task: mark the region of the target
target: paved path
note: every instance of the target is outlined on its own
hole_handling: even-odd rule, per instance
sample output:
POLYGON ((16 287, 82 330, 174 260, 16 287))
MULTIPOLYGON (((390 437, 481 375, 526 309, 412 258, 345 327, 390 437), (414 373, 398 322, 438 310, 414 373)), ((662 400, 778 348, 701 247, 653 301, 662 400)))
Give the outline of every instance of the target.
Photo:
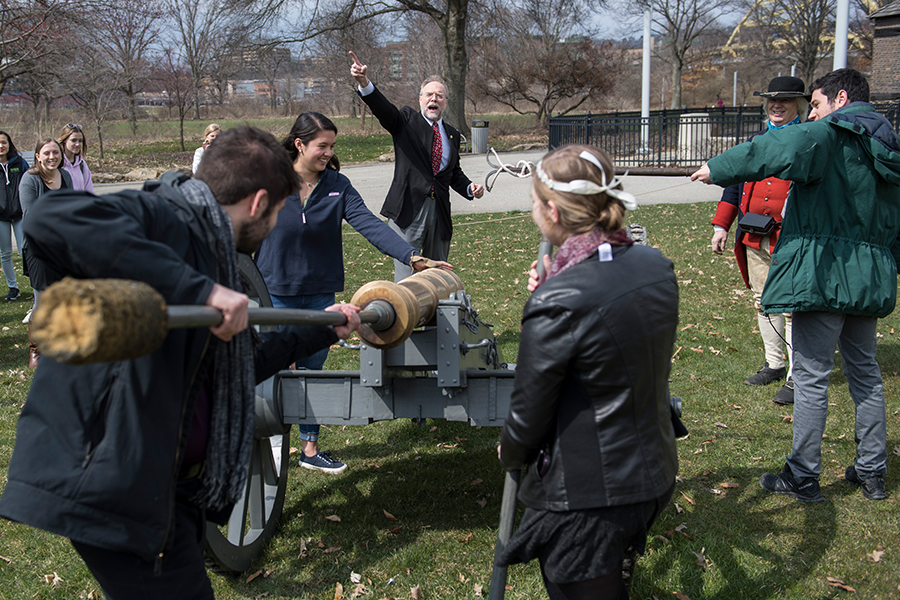
MULTIPOLYGON (((623 184, 626 190, 636 195, 640 204, 679 203, 690 203, 704 201, 717 201, 721 195, 721 188, 690 181, 688 177, 627 176, 623 184)), ((491 192, 486 192, 483 198, 471 201, 467 201, 451 191, 452 214, 469 214, 531 210, 531 179, 518 179, 505 173, 500 175, 491 192)), ((394 166, 393 162, 361 165, 349 165, 342 168, 341 172, 346 175, 363 197, 370 210, 378 215, 390 185, 394 166)), ((461 162, 463 170, 473 181, 483 184, 485 177, 491 169, 484 155, 462 155, 461 162)), ((514 165, 521 160, 536 162, 544 155, 544 151, 499 153, 505 163, 514 165)), ((130 182, 121 184, 96 184, 95 190, 97 194, 111 193, 124 189, 140 189, 142 182, 130 182)))

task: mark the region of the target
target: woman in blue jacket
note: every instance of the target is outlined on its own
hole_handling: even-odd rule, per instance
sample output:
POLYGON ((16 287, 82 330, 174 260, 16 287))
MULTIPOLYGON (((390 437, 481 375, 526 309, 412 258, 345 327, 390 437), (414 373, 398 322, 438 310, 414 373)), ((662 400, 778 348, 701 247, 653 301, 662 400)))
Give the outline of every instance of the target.
MULTIPOLYGON (((384 254, 411 265, 416 270, 427 268, 427 263, 451 270, 449 263, 428 261, 369 210, 346 176, 339 174, 340 163, 334 153, 337 129, 332 121, 320 113, 306 111, 298 117, 283 144, 293 159, 295 169, 302 179, 300 192, 287 198, 284 209, 279 214, 277 225, 260 247, 256 260, 275 307, 319 310, 334 304, 335 293, 344 290, 344 269, 341 225, 345 220, 384 254)), ((319 425, 299 425, 303 451, 300 461, 300 467, 336 474, 345 471, 346 465, 318 449, 319 425)), ((327 348, 295 364, 297 367, 320 371, 329 353, 327 348)))
POLYGON ((23 175, 29 169, 29 165, 19 154, 9 134, 4 131, 0 131, 0 167, 3 171, 5 178, 5 185, 0 196, 0 262, 9 290, 5 300, 17 300, 20 295, 12 259, 12 235, 15 235, 16 245, 21 254, 23 240, 21 220, 22 216, 22 210, 19 199, 18 187, 23 175))

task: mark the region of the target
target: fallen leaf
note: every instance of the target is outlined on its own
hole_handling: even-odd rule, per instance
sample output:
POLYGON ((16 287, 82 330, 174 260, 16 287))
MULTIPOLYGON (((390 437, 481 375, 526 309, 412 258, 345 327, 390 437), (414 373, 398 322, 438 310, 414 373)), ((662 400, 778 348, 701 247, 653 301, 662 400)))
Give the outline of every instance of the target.
POLYGON ((387 511, 383 509, 383 512, 386 518, 393 521, 400 521, 396 517, 387 511))
POLYGON ((64 581, 58 576, 56 572, 51 573, 53 574, 44 575, 45 584, 46 583, 52 586, 56 586, 64 581))
POLYGON ((326 520, 334 522, 341 522, 341 518, 337 515, 330 515, 325 517, 326 520))
POLYGON ((462 543, 468 543, 473 537, 473 533, 469 533, 464 539, 462 543))
POLYGON ((476 597, 482 597, 483 590, 483 586, 479 584, 474 584, 474 592, 476 597))
POLYGON ((357 573, 351 571, 350 578, 351 582, 357 584, 361 582, 361 575, 357 573))
POLYGON ((438 427, 436 426, 432 426, 429 430, 430 433, 437 431, 438 427))
POLYGON ((400 526, 390 530, 386 533, 394 535, 400 532, 403 528, 404 527, 400 526))
POLYGON ((336 585, 334 595, 334 600, 342 600, 343 596, 343 587, 342 585, 339 581, 336 585))
POLYGON ((692 599, 688 596, 682 593, 675 591, 677 592, 674 592, 675 597, 679 600, 690 600, 692 599))
POLYGON ((848 591, 855 592, 857 591, 850 586, 846 584, 843 580, 837 578, 827 577, 828 584, 834 587, 848 591))
POLYGON ((304 558, 308 556, 308 553, 305 541, 301 539, 300 546, 300 552, 298 556, 298 558, 304 558))
POLYGON ((695 502, 683 492, 681 492, 681 494, 691 505, 695 505, 695 502))
POLYGON ((880 562, 885 553, 882 547, 880 545, 871 553, 867 554, 867 557, 871 558, 873 562, 880 562))
POLYGON ((893 452, 895 455, 900 456, 900 445, 894 447, 893 452))
POLYGON ((720 484, 720 487, 727 488, 736 488, 740 487, 739 484, 731 482, 724 482, 720 484))
POLYGON ((476 503, 482 508, 484 508, 486 506, 487 502, 487 500, 483 498, 476 501, 476 503))
POLYGON ((472 486, 474 486, 479 484, 483 482, 483 479, 479 478, 478 478, 469 483, 472 486))
POLYGON ((676 501, 674 504, 676 509, 676 513, 679 514, 683 513, 684 511, 683 507, 681 507, 676 501))
POLYGON ((704 353, 704 350, 701 348, 689 348, 693 351, 699 353, 704 353))
POLYGON ((781 415, 783 423, 784 422, 793 422, 793 415, 785 413, 786 414, 781 415))
POLYGON ((704 554, 705 552, 705 546, 699 553, 691 551, 696 557, 698 566, 704 571, 708 568, 708 561, 704 554))
POLYGON ((712 493, 717 495, 722 494, 722 491, 714 488, 712 488, 709 490, 711 494, 712 493))
POLYGON ((1 556, 0 555, 0 560, 2 560, 6 562, 7 564, 11 564, 12 560, 8 558, 1 556))
POLYGON ((324 550, 324 553, 332 553, 337 552, 341 550, 341 547, 337 546, 339 547, 331 547, 324 550))
POLYGON ((355 586, 353 591, 350 597, 353 598, 359 598, 367 594, 368 594, 368 590, 363 583, 357 583, 355 586))
POLYGON ((420 586, 416 586, 411 588, 410 591, 411 595, 414 600, 419 600, 421 595, 421 590, 420 586))
POLYGON ((742 410, 742 406, 738 405, 731 405, 732 408, 736 410, 742 410))
POLYGON ((682 332, 695 326, 693 325, 695 324, 688 324, 686 325, 679 330, 682 331, 682 332))
POLYGON ((245 581, 245 583, 249 583, 263 574, 263 570, 259 570, 249 576, 248 577, 245 581))
POLYGON ((715 425, 715 426, 723 428, 727 428, 729 427, 725 424, 720 422, 716 422, 715 425))

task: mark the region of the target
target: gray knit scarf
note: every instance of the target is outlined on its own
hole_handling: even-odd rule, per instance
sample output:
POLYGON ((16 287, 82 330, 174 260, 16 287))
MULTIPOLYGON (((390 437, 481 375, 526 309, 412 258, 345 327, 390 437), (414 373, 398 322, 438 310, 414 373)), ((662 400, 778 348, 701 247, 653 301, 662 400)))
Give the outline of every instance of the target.
MULTIPOLYGON (((249 329, 235 335, 229 343, 220 342, 215 344, 212 386, 210 424, 204 471, 201 477, 201 488, 193 499, 198 505, 218 511, 242 497, 248 473, 254 426, 254 398, 255 380, 251 334, 249 329)), ((188 203, 202 209, 215 236, 215 250, 220 272, 219 283, 235 290, 242 291, 233 227, 230 217, 220 206, 207 185, 197 179, 190 179, 178 186, 188 203)))

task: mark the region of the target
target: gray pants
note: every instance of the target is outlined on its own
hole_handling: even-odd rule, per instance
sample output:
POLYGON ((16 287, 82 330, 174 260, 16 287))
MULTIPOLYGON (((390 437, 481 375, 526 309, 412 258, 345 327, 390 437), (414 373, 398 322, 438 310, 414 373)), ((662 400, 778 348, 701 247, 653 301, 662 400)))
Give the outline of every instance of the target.
POLYGON ((885 474, 887 453, 885 403, 880 369, 875 359, 877 318, 818 312, 793 313, 793 374, 795 385, 795 402, 793 416, 793 450, 787 461, 796 477, 819 477, 821 470, 821 443, 827 419, 829 376, 834 366, 834 349, 837 344, 841 354, 843 370, 856 411, 855 437, 857 441, 856 469, 861 478, 885 474))
MULTIPOLYGON (((392 219, 388 219, 389 226, 424 257, 440 261, 448 261, 450 241, 441 240, 437 231, 436 199, 428 197, 412 223, 406 228, 400 228, 392 219)), ((412 274, 411 266, 394 259, 395 270, 394 281, 399 282, 412 274)))

